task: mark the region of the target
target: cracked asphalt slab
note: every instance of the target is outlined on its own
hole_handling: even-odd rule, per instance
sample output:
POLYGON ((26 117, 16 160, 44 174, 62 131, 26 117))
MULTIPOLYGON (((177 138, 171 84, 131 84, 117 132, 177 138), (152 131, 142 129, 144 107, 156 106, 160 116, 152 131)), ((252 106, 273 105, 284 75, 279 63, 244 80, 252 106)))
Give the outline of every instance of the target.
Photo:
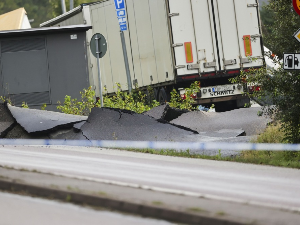
POLYGON ((9 110, 8 110, 6 105, 2 104, 0 104, 0 138, 2 138, 14 127, 15 123, 15 121, 9 110))
POLYGON ((147 111, 142 114, 150 116, 156 119, 164 119, 168 106, 167 104, 164 104, 153 108, 148 111, 147 111))
POLYGON ((29 133, 41 132, 45 131, 50 131, 53 129, 60 127, 64 127, 73 126, 73 124, 87 120, 87 116, 80 116, 61 113, 43 110, 31 109, 23 108, 12 106, 8 104, 7 106, 12 115, 19 124, 29 133))
MULTIPOLYGON (((258 112, 262 110, 261 107, 244 108, 220 113, 216 112, 209 113, 200 111, 185 112, 184 110, 177 110, 170 107, 167 104, 156 107, 147 112, 140 114, 126 110, 107 108, 93 108, 89 116, 79 116, 41 110, 20 108, 8 105, 8 107, 2 104, 0 107, 0 112, 3 116, 0 120, 0 126, 1 138, 24 139, 54 139, 77 140, 116 140, 149 141, 167 141, 190 142, 248 142, 265 129, 267 125, 271 120, 265 116, 258 117, 258 112)), ((213 155, 218 154, 217 148, 216 151, 202 152, 198 153, 213 155)), ((235 152, 228 151, 221 154, 228 156, 238 154, 235 152)))
POLYGON ((175 126, 165 121, 159 121, 149 116, 135 113, 130 111, 123 110, 119 110, 107 108, 93 108, 90 114, 86 123, 81 127, 82 133, 87 139, 92 140, 117 140, 148 141, 183 141, 185 136, 192 136, 195 132, 187 128, 175 126))
POLYGON ((168 104, 165 104, 155 107, 144 113, 142 114, 150 116, 156 119, 161 119, 169 122, 177 118, 183 114, 188 112, 188 110, 183 110, 170 107, 168 104))
POLYGON ((271 121, 268 117, 262 116, 258 116, 257 113, 263 110, 259 107, 253 107, 249 108, 242 108, 225 112, 219 113, 210 113, 199 111, 194 111, 186 113, 175 119, 170 122, 178 125, 184 126, 197 131, 203 135, 208 134, 212 132, 217 132, 224 129, 229 129, 234 130, 239 129, 244 130, 246 135, 249 136, 256 135, 264 131, 267 125, 271 121))

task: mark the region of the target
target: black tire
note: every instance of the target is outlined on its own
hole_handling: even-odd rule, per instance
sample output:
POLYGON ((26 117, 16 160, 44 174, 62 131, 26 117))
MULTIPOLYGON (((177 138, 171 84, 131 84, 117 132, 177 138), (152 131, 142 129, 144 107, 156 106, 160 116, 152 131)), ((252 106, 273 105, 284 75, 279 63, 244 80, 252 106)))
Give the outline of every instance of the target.
POLYGON ((157 97, 157 90, 155 93, 155 90, 154 90, 150 92, 149 91, 147 88, 145 91, 147 104, 149 105, 154 102, 152 101, 157 99, 156 95, 157 97))
POLYGON ((167 93, 165 89, 166 88, 160 88, 158 95, 158 101, 160 104, 164 104, 169 101, 169 98, 167 93))

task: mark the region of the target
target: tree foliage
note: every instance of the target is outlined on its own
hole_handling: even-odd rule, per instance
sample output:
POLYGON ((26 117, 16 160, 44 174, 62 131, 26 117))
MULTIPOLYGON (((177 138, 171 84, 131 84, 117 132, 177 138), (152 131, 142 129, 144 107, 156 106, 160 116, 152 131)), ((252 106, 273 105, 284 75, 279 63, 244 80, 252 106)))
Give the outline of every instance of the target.
MULTIPOLYGON (((266 5, 267 4, 263 3, 263 6, 260 11, 262 26, 262 28, 264 36, 272 31, 270 31, 270 25, 271 27, 274 23, 273 19, 274 15, 274 12, 270 10, 269 11, 266 7, 266 5)), ((268 45, 267 47, 269 47, 268 45)))
MULTIPOLYGON (((61 0, 1 0, 0 3, 0 15, 17 9, 23 7, 24 7, 27 13, 29 19, 34 19, 34 20, 31 24, 32 27, 39 27, 40 24, 44 22, 62 14, 61 0)), ((74 8, 83 3, 86 3, 95 2, 95 0, 74 0, 74 8)), ((69 0, 65 0, 66 4, 66 10, 69 11, 69 0)))
POLYGON ((19 8, 24 7, 27 13, 29 19, 34 19, 34 20, 31 24, 32 27, 39 27, 39 24, 52 18, 52 9, 49 0, 1 0, 0 3, 0 15, 15 10, 19 8))
POLYGON ((269 18, 269 23, 264 24, 269 32, 265 33, 264 38, 264 44, 270 49, 278 56, 282 58, 284 52, 294 52, 300 50, 300 45, 298 41, 294 37, 293 39, 293 35, 300 27, 300 17, 295 11, 292 4, 292 0, 270 0, 268 5, 263 7, 263 11, 267 14, 272 15, 273 19, 273 23, 269 18))
MULTIPOLYGON (((61 0, 48 0, 50 3, 52 10, 52 16, 55 17, 56 17, 62 14, 61 0)), ((80 5, 81 4, 86 3, 95 2, 95 0, 73 0, 74 2, 74 8, 80 5)), ((71 10, 70 9, 70 0, 65 0, 66 8, 67 11, 71 10)))

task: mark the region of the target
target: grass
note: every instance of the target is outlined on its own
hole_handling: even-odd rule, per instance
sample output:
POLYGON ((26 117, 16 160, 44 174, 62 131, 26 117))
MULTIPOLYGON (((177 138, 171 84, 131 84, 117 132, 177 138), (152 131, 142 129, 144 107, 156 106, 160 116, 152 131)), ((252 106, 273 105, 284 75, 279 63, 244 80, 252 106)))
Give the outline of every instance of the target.
POLYGON ((141 149, 140 149, 125 149, 131 151, 157 155, 161 155, 178 157, 198 159, 203 159, 223 161, 246 163, 265 165, 294 168, 300 169, 300 152, 290 152, 282 151, 277 152, 273 151, 243 151, 238 155, 231 157, 221 157, 221 150, 216 156, 210 156, 192 153, 188 150, 184 151, 168 150, 141 149))
POLYGON ((154 201, 151 203, 158 206, 163 205, 163 203, 159 201, 154 201))
POLYGON ((197 207, 191 207, 193 208, 189 208, 186 210, 192 212, 196 213, 203 212, 207 212, 207 211, 201 208, 197 207))
POLYGON ((296 152, 278 151, 277 152, 273 151, 244 151, 238 156, 237 157, 237 162, 249 163, 256 164, 269 165, 283 167, 295 168, 300 169, 300 152, 296 152))
POLYGON ((100 192, 97 192, 97 195, 103 196, 107 196, 107 193, 102 191, 98 191, 100 192))
MULTIPOLYGON (((222 157, 220 149, 218 154, 214 156, 210 156, 192 153, 188 150, 184 151, 169 150, 139 149, 126 149, 126 150, 151 154, 160 155, 179 157, 199 159, 217 160, 235 162, 246 163, 284 167, 295 168, 300 169, 300 152, 278 151, 241 151, 241 153, 235 156, 229 157, 222 157)), ((253 140, 253 142, 258 143, 284 143, 284 132, 280 129, 281 125, 279 123, 274 125, 269 125, 263 133, 258 136, 256 140, 253 140)))
MULTIPOLYGON (((246 151, 239 154, 239 159, 243 162, 257 164, 271 165, 275 166, 295 168, 300 168, 300 152, 280 151, 246 151)), ((268 126, 264 132, 257 137, 258 138, 252 142, 259 143, 286 143, 284 139, 285 135, 284 131, 281 128, 281 123, 276 123, 268 126)))
POLYGON ((285 134, 284 133, 281 129, 281 124, 280 123, 273 125, 269 125, 264 132, 257 137, 257 140, 254 140, 254 142, 259 143, 284 143, 284 138, 285 134))
POLYGON ((70 202, 72 199, 71 195, 67 195, 65 200, 68 202, 70 202))
POLYGON ((221 216, 225 216, 227 214, 225 212, 221 211, 220 211, 216 213, 216 215, 221 216))

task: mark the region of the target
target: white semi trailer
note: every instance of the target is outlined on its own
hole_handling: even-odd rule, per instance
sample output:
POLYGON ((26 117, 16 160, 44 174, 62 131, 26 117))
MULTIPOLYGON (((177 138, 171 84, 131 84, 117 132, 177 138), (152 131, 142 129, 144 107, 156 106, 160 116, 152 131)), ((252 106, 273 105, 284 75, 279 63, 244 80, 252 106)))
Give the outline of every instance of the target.
MULTIPOLYGON (((130 71, 133 87, 136 83, 141 89, 150 85, 154 88, 157 100, 168 101, 170 91, 174 88, 184 93, 184 88, 189 86, 193 81, 201 81, 201 92, 197 93, 196 100, 197 104, 207 104, 232 101, 241 107, 248 99, 243 96, 245 85, 231 84, 228 79, 237 76, 242 69, 263 67, 264 62, 260 20, 257 0, 126 0, 128 31, 124 31, 130 71), (258 59, 252 61, 250 56, 258 59)), ((120 36, 120 29, 115 11, 114 0, 103 0, 95 3, 83 4, 64 14, 41 24, 41 27, 83 24, 91 25, 93 29, 87 32, 87 46, 94 33, 102 33, 108 42, 107 54, 100 61, 103 90, 106 89, 108 93, 114 93, 117 89, 116 83, 120 84, 123 91, 128 89, 125 67, 120 36)), ((96 59, 88 48, 90 84, 98 90, 98 76, 96 59)))

